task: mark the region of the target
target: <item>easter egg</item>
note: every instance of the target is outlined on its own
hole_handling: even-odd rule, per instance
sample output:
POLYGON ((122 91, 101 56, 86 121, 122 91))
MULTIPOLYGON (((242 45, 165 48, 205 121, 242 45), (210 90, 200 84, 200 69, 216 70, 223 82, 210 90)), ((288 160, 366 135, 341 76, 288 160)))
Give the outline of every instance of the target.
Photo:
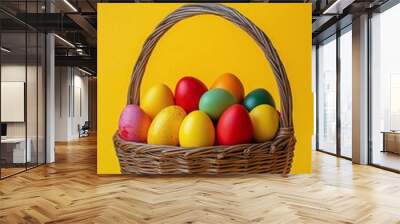
POLYGON ((254 131, 254 139, 258 142, 264 142, 270 140, 274 138, 279 128, 279 115, 276 109, 270 105, 264 104, 256 106, 249 114, 252 122, 252 123, 254 131))
POLYGON ((260 88, 252 91, 248 94, 247 95, 244 100, 243 103, 243 104, 249 112, 257 106, 262 104, 266 104, 270 105, 275 108, 275 103, 273 98, 270 93, 267 90, 260 88))
POLYGON ((242 144, 251 142, 253 135, 253 128, 251 120, 249 115, 244 105, 236 104, 231 106, 225 111, 224 111, 219 120, 217 126, 217 140, 219 144, 224 145, 231 145, 242 144))
POLYGON ((119 121, 119 131, 118 131, 120 138, 129 141, 142 142, 146 142, 147 135, 148 131, 151 121, 151 119, 139 106, 131 104, 126 106, 121 114, 119 121))
POLYGON ((237 103, 241 102, 244 96, 244 89, 243 85, 239 79, 238 77, 237 77, 233 74, 229 73, 225 73, 217 78, 211 87, 211 89, 216 88, 220 88, 225 90, 232 94, 236 99, 236 103, 237 103))
POLYGON ((215 131, 214 126, 211 120, 208 115, 201 111, 194 111, 187 115, 184 119, 180 127, 179 134, 179 142, 182 147, 201 147, 210 146, 214 145, 215 137, 215 131))
POLYGON ((148 144, 163 145, 171 145, 175 146, 179 145, 179 128, 186 114, 184 110, 181 107, 173 105, 174 106, 169 106, 160 111, 155 117, 151 124, 148 132, 147 141, 148 144))
POLYGON ((146 91, 141 99, 140 103, 140 107, 152 118, 153 118, 164 108, 171 105, 174 105, 174 99, 173 94, 169 87, 164 84, 159 84, 153 86, 146 91))
POLYGON ((204 93, 201 98, 199 104, 199 109, 209 115, 213 120, 217 120, 219 118, 226 108, 236 103, 236 101, 235 97, 225 90, 217 88, 216 89, 212 89, 204 93))
POLYGON ((176 105, 180 106, 188 113, 192 112, 193 111, 198 110, 199 102, 202 95, 208 90, 206 86, 199 80, 193 77, 182 77, 178 82, 175 89, 175 101, 176 105))

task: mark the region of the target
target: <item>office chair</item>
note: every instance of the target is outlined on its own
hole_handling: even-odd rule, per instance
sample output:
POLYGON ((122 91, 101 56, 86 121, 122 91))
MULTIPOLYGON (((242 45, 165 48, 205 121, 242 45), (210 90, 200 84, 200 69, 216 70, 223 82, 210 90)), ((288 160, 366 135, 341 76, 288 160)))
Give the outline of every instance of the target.
POLYGON ((85 121, 85 124, 84 122, 83 126, 78 125, 79 137, 79 138, 84 137, 90 136, 89 135, 90 126, 89 121, 85 121))

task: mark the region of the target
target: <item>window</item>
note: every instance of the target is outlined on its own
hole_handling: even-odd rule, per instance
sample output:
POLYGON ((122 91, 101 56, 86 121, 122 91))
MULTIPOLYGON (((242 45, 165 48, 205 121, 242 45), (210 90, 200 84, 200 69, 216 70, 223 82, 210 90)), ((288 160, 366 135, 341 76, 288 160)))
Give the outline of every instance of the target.
POLYGON ((336 67, 336 36, 333 36, 323 43, 319 45, 318 50, 318 84, 318 127, 317 140, 318 142, 317 149, 332 153, 336 153, 336 132, 337 134, 336 125, 336 80, 337 74, 336 67))
POLYGON ((317 106, 317 149, 326 152, 346 158, 351 159, 352 155, 352 26, 349 25, 329 38, 318 45, 317 56, 317 106))
POLYGON ((340 154, 345 157, 352 158, 352 37, 351 26, 350 26, 343 31, 340 37, 340 154))
MULTIPOLYGON (((0 178, 4 178, 37 166, 45 162, 45 76, 45 60, 46 56, 45 47, 46 42, 45 34, 33 28, 28 27, 22 23, 11 23, 16 19, 0 11, 0 17, 10 22, 8 23, 0 23, 0 45, 1 49, 0 56, 0 89, 1 91, 0 104, 2 135, 0 147, 0 178)), ((20 1, 17 8, 13 7, 21 16, 25 13, 42 13, 40 5, 44 5, 44 1, 20 1)), ((15 2, 0 1, 0 6, 15 5, 15 2)))
POLYGON ((381 13, 374 14, 371 20, 371 76, 370 119, 371 123, 370 128, 370 137, 372 142, 370 154, 370 162, 373 164, 400 171, 400 103, 399 99, 400 93, 400 65, 399 61, 400 43, 400 31, 397 24, 400 20, 400 6, 399 4, 381 13))

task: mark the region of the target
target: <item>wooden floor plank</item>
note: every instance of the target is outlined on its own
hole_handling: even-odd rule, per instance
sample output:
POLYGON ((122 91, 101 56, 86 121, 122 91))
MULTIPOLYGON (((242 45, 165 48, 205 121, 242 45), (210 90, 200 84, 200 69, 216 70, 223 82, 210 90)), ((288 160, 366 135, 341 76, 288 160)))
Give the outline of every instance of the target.
POLYGON ((355 165, 348 161, 318 152, 314 152, 313 175, 292 175, 287 178, 268 175, 256 175, 218 178, 214 177, 140 177, 96 174, 96 145, 95 136, 66 144, 57 144, 56 153, 56 163, 40 167, 0 181, 0 223, 386 223, 400 223, 400 175, 372 167, 355 165))

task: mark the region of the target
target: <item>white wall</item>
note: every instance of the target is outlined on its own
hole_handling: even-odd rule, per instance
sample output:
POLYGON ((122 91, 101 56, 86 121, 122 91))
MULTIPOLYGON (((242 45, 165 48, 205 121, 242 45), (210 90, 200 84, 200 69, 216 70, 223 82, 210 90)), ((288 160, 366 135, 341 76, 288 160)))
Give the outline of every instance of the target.
POLYGON ((83 77, 82 73, 76 74, 77 69, 76 71, 75 69, 74 82, 74 90, 73 94, 76 94, 72 97, 74 97, 75 104, 73 109, 74 115, 72 121, 72 126, 71 135, 75 138, 77 138, 79 134, 77 128, 78 124, 83 125, 85 121, 88 121, 88 78, 87 76, 83 77))
MULTIPOLYGON (((5 64, 1 66, 1 82, 10 82, 14 81, 23 82, 27 83, 25 79, 26 73, 27 68, 28 80, 30 85, 36 85, 36 80, 32 80, 31 74, 34 74, 36 77, 36 67, 32 66, 28 66, 17 64, 5 64)), ((8 137, 25 137, 25 122, 7 122, 7 133, 8 137)), ((36 109, 36 88, 27 88, 27 100, 26 98, 28 104, 34 100, 35 97, 35 105, 26 105, 29 106, 34 106, 36 109)), ((34 121, 36 124, 36 113, 27 113, 28 122, 34 121)), ((28 128, 34 125, 32 124, 28 124, 28 128)), ((6 110, 8 108, 1 108, 2 110, 6 110)), ((29 134, 28 132, 28 137, 30 137, 29 134)), ((36 130, 36 126, 34 129, 36 130)), ((30 112, 31 110, 27 111, 30 112)))
POLYGON ((69 67, 56 67, 56 80, 55 87, 56 85, 55 98, 55 141, 70 141, 79 137, 78 129, 78 125, 83 125, 85 121, 88 121, 88 77, 84 76, 84 74, 75 68, 69 67))
POLYGON ((70 79, 69 72, 69 68, 65 67, 56 67, 55 70, 55 141, 68 141, 68 131, 69 125, 68 126, 69 113, 69 106, 68 102, 69 98, 68 94, 69 90, 70 79))
MULTIPOLYGON (((25 82, 26 68, 24 63, 24 65, 16 64, 6 64, 1 66, 1 81, 16 81, 25 82)), ((7 137, 25 137, 25 122, 7 122, 7 137)), ((32 69, 32 67, 27 67, 28 71, 32 69)), ((5 110, 7 108, 1 108, 1 110, 5 110)))

